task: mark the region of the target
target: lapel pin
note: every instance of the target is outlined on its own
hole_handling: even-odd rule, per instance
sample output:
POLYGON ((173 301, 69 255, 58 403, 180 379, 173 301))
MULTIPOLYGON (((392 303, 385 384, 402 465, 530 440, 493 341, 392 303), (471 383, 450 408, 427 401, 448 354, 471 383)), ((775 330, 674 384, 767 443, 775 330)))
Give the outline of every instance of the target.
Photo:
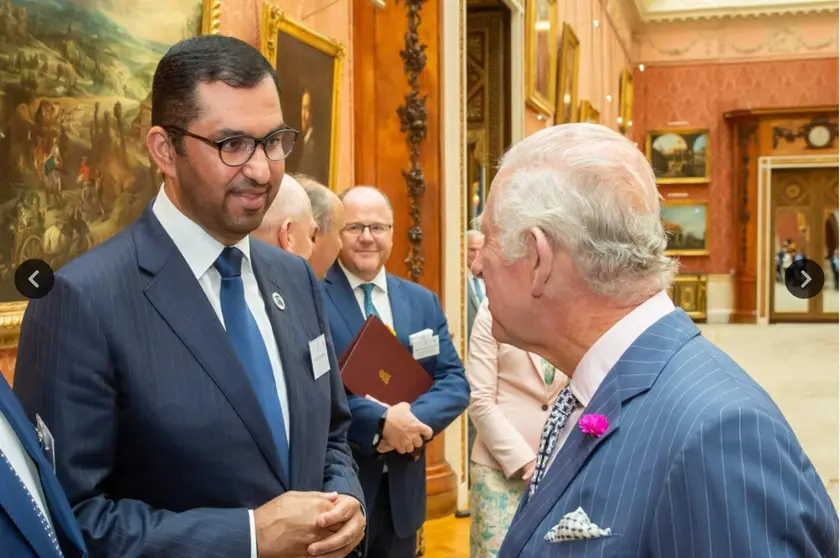
POLYGON ((285 310, 286 305, 284 300, 280 294, 276 292, 274 292, 272 296, 274 303, 279 310, 285 310))

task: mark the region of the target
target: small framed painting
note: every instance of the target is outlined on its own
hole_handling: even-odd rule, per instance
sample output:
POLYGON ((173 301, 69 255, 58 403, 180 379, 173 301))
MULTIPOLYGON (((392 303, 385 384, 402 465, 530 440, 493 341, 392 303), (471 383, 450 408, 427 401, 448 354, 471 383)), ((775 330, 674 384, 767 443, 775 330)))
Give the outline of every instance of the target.
POLYGON ((708 233, 710 225, 709 201, 700 201, 680 200, 663 202, 660 212, 662 225, 668 237, 666 251, 666 255, 673 256, 700 256, 709 255, 708 233))
POLYGON ((670 130, 656 130, 647 132, 645 152, 659 184, 675 184, 704 183, 710 180, 710 164, 711 156, 709 143, 710 137, 709 129, 672 129, 670 130))

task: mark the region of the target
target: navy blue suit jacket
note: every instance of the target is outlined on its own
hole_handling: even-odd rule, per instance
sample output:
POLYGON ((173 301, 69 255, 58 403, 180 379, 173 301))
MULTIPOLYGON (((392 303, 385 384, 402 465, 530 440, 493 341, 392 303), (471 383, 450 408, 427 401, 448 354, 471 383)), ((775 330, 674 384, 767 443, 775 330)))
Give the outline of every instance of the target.
POLYGON ((588 557, 700 557, 727 558, 787 556, 801 558, 838 556, 838 518, 827 491, 778 408, 769 397, 735 362, 704 338, 682 310, 677 309, 653 325, 632 344, 601 384, 584 413, 605 414, 610 422, 607 432, 598 439, 574 427, 532 498, 524 498, 499 552, 499 558, 588 557), (566 515, 580 507, 599 528, 612 530, 610 536, 588 540, 546 542, 545 535, 566 515))
MULTIPOLYGON (((37 467, 46 505, 63 555, 68 558, 87 557, 83 538, 64 493, 38 441, 33 425, 28 421, 24 412, 4 378, 0 374, 0 411, 12 427, 22 446, 37 467)), ((13 471, 4 461, 0 459, 0 551, 0 555, 18 558, 58 558, 59 554, 55 549, 28 494, 13 471)))
MULTIPOLYGON (((412 413, 422 422, 430 427, 436 435, 442 431, 467 408, 470 390, 464 372, 464 367, 451 341, 447 323, 437 296, 426 288, 387 273, 388 293, 397 337, 410 350, 409 335, 429 328, 439 335, 440 354, 436 357, 430 357, 420 361, 423 367, 432 377, 434 382, 430 390, 411 405, 412 413)), ((389 470, 389 486, 394 529, 399 538, 412 537, 424 522, 426 513, 426 478, 425 455, 417 461, 393 451, 383 456, 372 444, 384 408, 380 405, 349 393, 348 397, 352 418, 348 439, 359 467, 359 476, 365 496, 367 509, 372 511, 386 462, 389 470)), ((342 354, 364 322, 364 317, 344 272, 337 262, 328 272, 323 282, 326 310, 337 354, 342 354)))
POLYGON ((290 410, 290 474, 282 469, 276 446, 258 400, 217 316, 185 260, 149 207, 139 220, 113 238, 63 267, 55 276, 55 287, 44 299, 30 301, 23 320, 14 388, 30 417, 39 412, 56 439, 58 475, 77 516, 92 556, 249 557, 250 533, 248 511, 287 491, 337 491, 364 500, 346 438, 351 416, 338 370, 316 278, 303 260, 252 238, 251 259, 277 342, 287 385, 290 410), (308 342, 326 333, 331 371, 314 380, 308 342), (272 301, 274 291, 285 299, 285 311, 279 310, 272 301))

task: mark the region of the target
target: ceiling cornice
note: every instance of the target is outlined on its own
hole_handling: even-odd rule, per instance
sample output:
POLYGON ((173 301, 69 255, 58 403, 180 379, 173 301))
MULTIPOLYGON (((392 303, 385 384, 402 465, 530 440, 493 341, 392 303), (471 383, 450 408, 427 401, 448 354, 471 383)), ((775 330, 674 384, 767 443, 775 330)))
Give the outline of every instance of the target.
POLYGON ((838 0, 787 0, 783 1, 763 0, 719 0, 713 3, 707 0, 631 0, 641 22, 648 23, 700 20, 710 20, 736 18, 757 18, 770 16, 816 14, 838 12, 838 0))

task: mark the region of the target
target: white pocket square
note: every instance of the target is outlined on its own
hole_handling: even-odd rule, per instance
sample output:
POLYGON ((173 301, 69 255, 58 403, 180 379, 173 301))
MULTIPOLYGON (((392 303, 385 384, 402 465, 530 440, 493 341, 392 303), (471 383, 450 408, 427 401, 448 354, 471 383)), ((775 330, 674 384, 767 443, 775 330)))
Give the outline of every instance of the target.
POLYGON ((550 542, 557 542, 586 539, 591 539, 610 536, 612 533, 610 528, 604 529, 593 523, 580 506, 576 510, 565 515, 556 526, 555 526, 545 535, 544 540, 550 542))

